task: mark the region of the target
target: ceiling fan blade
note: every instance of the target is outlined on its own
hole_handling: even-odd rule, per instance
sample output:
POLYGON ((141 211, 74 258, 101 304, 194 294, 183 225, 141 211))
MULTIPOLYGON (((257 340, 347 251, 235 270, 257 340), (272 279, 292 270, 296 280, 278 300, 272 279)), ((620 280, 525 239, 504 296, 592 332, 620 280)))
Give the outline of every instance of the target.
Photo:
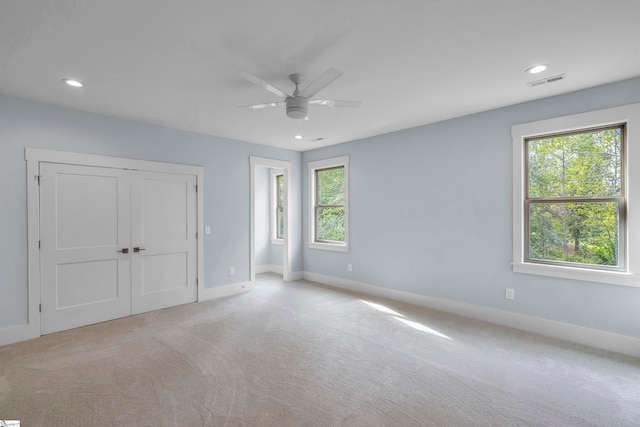
POLYGON ((319 106, 334 107, 341 107, 354 108, 360 106, 361 102, 357 101, 333 100, 320 100, 316 99, 309 102, 309 105, 319 106))
POLYGON ((342 72, 334 68, 330 68, 322 74, 315 80, 308 85, 301 93, 302 97, 310 98, 323 89, 343 74, 342 72))
POLYGON ((238 106, 238 108, 257 109, 267 108, 272 107, 281 106, 286 104, 284 100, 279 102, 275 102, 259 104, 248 105, 242 106, 238 106))
POLYGON ((283 91, 268 83, 262 79, 244 70, 238 71, 238 75, 247 80, 283 98, 288 98, 286 97, 290 96, 283 91))

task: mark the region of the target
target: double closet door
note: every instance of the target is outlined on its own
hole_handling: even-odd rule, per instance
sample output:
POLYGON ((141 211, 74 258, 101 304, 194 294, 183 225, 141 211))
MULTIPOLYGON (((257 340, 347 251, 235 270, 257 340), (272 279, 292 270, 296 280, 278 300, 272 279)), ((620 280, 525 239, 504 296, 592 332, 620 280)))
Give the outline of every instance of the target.
POLYGON ((41 333, 46 334, 167 307, 197 301, 197 217, 196 176, 50 163, 40 163, 40 250, 41 272, 41 333))

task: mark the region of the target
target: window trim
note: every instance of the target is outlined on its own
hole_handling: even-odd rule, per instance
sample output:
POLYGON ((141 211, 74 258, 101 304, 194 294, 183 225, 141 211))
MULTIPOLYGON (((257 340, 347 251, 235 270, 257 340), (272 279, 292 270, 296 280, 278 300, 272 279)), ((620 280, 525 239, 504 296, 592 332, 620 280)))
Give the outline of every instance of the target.
MULTIPOLYGON (((277 216, 278 198, 278 194, 277 177, 282 175, 284 184, 284 171, 280 169, 270 169, 270 180, 271 184, 270 189, 271 189, 270 193, 271 197, 270 198, 271 206, 270 215, 271 219, 270 223, 271 233, 271 243, 277 245, 283 245, 284 240, 283 239, 284 236, 281 238, 277 236, 278 219, 277 216)), ((284 213, 284 205, 283 207, 283 215, 284 213)))
POLYGON ((625 123, 618 123, 614 125, 581 129, 569 132, 540 135, 525 138, 523 151, 524 161, 524 169, 523 173, 524 187, 523 227, 525 228, 523 246, 525 262, 549 265, 556 265, 572 267, 582 267, 587 269, 626 272, 626 246, 625 242, 626 232, 626 163, 626 128, 625 123), (563 197, 529 197, 529 171, 529 150, 530 142, 536 140, 584 134, 591 132, 605 131, 614 129, 620 129, 621 193, 617 196, 587 196, 575 197, 571 196, 563 197), (602 202, 618 203, 618 221, 619 239, 618 244, 619 262, 617 266, 589 264, 563 261, 532 259, 530 253, 530 233, 525 231, 530 221, 529 208, 533 205, 539 204, 564 203, 604 203, 602 202))
POLYGON ((512 126, 513 170, 513 252, 512 267, 514 272, 586 281, 633 286, 640 286, 640 221, 640 210, 635 208, 635 203, 640 204, 640 185, 636 186, 634 182, 640 182, 640 147, 633 147, 635 141, 640 141, 640 104, 629 105, 512 126), (611 126, 620 124, 625 125, 625 137, 624 144, 626 159, 624 159, 623 171, 626 188, 626 231, 621 240, 626 257, 625 262, 626 270, 613 270, 590 268, 583 265, 571 266, 532 262, 525 260, 526 227, 524 222, 525 190, 527 180, 524 174, 526 170, 525 160, 525 140, 542 135, 564 133, 591 128, 611 126))
POLYGON ((309 238, 308 247, 314 249, 319 249, 343 252, 349 252, 349 156, 342 156, 316 161, 308 162, 309 178, 309 238), (344 196, 345 200, 344 207, 345 238, 344 242, 316 241, 316 171, 326 169, 334 168, 337 167, 344 167, 344 196))

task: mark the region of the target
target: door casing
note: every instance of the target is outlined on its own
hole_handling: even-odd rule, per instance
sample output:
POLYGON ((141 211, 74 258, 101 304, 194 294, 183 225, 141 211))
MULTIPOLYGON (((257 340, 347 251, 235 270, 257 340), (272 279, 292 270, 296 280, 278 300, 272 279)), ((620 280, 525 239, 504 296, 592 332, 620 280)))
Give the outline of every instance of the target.
POLYGON ((288 281, 294 280, 292 272, 291 240, 290 236, 292 228, 291 223, 292 218, 291 213, 291 174, 292 162, 252 156, 250 156, 250 242, 250 260, 251 282, 255 284, 255 273, 256 269, 255 260, 255 182, 256 168, 263 167, 279 169, 283 170, 285 191, 284 194, 284 213, 285 219, 284 223, 283 254, 283 280, 288 281))
POLYGON ((40 262, 39 244, 40 238, 40 220, 39 173, 40 163, 58 163, 82 166, 102 167, 153 172, 195 175, 198 188, 197 197, 197 230, 198 234, 197 251, 198 302, 204 291, 204 271, 203 256, 204 252, 203 197, 204 168, 200 166, 185 165, 132 159, 30 148, 25 149, 25 158, 27 162, 27 230, 28 248, 28 324, 19 331, 20 338, 27 339, 41 335, 41 319, 39 306, 41 301, 40 262))

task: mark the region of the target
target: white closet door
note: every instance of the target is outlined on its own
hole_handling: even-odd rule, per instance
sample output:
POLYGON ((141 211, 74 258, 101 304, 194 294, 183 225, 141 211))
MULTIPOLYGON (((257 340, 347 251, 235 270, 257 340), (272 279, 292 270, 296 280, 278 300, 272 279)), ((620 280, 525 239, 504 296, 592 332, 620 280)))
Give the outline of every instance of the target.
POLYGON ((41 300, 42 304, 41 331, 45 334, 130 315, 131 306, 130 253, 118 252, 129 248, 130 238, 130 173, 124 170, 56 164, 41 163, 40 213, 41 259, 41 300))
POLYGON ((197 218, 196 177, 192 175, 171 174, 150 172, 132 172, 131 179, 131 235, 132 310, 134 314, 197 301, 197 286, 196 282, 197 270, 197 218))

